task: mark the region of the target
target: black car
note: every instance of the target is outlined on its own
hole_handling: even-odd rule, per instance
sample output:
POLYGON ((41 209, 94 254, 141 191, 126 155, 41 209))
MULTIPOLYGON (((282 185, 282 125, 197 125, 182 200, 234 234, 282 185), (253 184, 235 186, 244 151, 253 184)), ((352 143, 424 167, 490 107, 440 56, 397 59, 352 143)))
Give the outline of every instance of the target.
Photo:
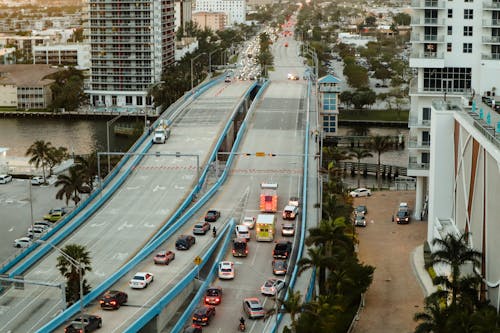
POLYGON ((408 210, 406 209, 401 209, 397 212, 396 216, 396 220, 397 224, 408 224, 410 221, 410 214, 408 210))
POLYGON ((198 308, 197 308, 193 314, 192 321, 193 319, 193 324, 196 324, 204 326, 209 325, 210 321, 215 314, 215 307, 213 306, 203 306, 198 308))
POLYGON ((355 215, 366 215, 367 213, 367 207, 364 205, 358 205, 355 209, 355 215))
POLYGON ((205 216, 205 221, 208 222, 216 222, 220 216, 220 211, 214 210, 208 210, 205 216))
POLYGON ((96 330, 102 327, 102 318, 98 316, 94 315, 84 314, 83 317, 83 324, 82 326, 81 316, 76 317, 72 320, 71 324, 65 327, 65 333, 79 333, 83 331, 87 332, 91 332, 96 330))
POLYGON ((196 240, 194 236, 188 235, 180 235, 175 244, 176 249, 179 250, 186 250, 190 249, 191 246, 194 245, 196 240))
POLYGON ((121 305, 127 303, 128 299, 128 295, 124 292, 116 290, 109 290, 104 293, 101 297, 99 301, 101 308, 106 309, 119 309, 121 305))
POLYGON ((282 240, 276 243, 273 252, 273 258, 278 259, 286 259, 290 256, 292 248, 292 241, 282 240))

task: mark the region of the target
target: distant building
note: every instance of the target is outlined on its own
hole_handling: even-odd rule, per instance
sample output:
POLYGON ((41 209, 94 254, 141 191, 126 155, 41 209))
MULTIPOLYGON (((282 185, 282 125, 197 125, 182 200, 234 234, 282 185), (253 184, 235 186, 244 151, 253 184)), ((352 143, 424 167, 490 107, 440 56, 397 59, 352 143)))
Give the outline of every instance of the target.
POLYGON ((226 25, 227 15, 222 12, 195 12, 192 16, 193 23, 194 21, 200 29, 209 29, 215 31, 223 30, 227 24, 226 25))
POLYGON ((196 37, 184 37, 180 41, 176 41, 175 44, 175 61, 179 61, 180 60, 188 53, 192 53, 197 50, 199 45, 198 41, 196 37))
POLYGON ((216 12, 214 13, 222 12, 227 15, 226 21, 227 25, 240 24, 245 23, 246 19, 246 4, 245 0, 196 0, 195 11, 198 12, 216 12))
POLYGON ((16 49, 14 48, 0 48, 0 65, 15 64, 15 53, 16 49))
POLYGON ((46 65, 31 65, 19 64, 17 65, 0 65, 0 106, 9 107, 14 107, 18 109, 44 109, 50 106, 52 99, 52 92, 50 87, 54 80, 46 78, 61 69, 46 65))
POLYGON ((190 0, 175 0, 174 4, 175 20, 175 31, 176 31, 181 27, 185 28, 187 23, 191 21, 192 21, 192 1, 190 0))
POLYGON ((338 36, 338 42, 349 45, 354 45, 357 47, 361 46, 365 46, 370 42, 374 42, 378 40, 374 37, 370 36, 363 36, 355 34, 347 33, 339 33, 338 36))
POLYGON ((33 63, 37 64, 62 65, 75 67, 79 69, 90 69, 90 44, 82 44, 69 44, 47 45, 41 45, 33 47, 33 63))
POLYGON ((318 83, 319 89, 319 103, 320 119, 322 134, 325 138, 336 136, 338 131, 339 99, 338 96, 340 92, 340 80, 332 75, 327 75, 319 79, 318 83))

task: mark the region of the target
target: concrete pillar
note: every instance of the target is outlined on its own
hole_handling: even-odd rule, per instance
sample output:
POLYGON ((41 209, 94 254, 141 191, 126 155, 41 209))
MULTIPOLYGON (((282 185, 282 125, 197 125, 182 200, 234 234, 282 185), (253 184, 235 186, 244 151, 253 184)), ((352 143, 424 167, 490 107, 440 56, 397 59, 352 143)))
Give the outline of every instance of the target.
POLYGON ((424 181, 423 177, 418 176, 416 180, 416 198, 415 203, 414 214, 413 218, 416 220, 421 220, 421 216, 423 208, 424 202, 424 193, 425 195, 424 181))

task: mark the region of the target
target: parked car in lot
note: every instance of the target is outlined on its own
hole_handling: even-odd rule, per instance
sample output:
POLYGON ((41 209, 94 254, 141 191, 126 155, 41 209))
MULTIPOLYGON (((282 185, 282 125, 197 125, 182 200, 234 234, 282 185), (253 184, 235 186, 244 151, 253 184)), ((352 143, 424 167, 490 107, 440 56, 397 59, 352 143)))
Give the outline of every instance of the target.
POLYGON ((107 290, 101 297, 99 301, 101 308, 106 309, 119 309, 121 305, 125 304, 128 300, 128 296, 127 293, 121 291, 115 290, 107 290))
POLYGON ((200 222, 195 224, 193 228, 193 234, 197 235, 202 234, 200 235, 205 235, 211 228, 210 224, 208 222, 204 221, 205 222, 200 222))
POLYGON ((154 276, 152 273, 146 272, 137 272, 134 276, 129 282, 129 286, 134 289, 143 289, 148 287, 154 280, 154 276))
POLYGON ((40 226, 32 226, 34 227, 30 227, 27 232, 27 237, 31 238, 32 239, 39 238, 45 233, 49 230, 40 226))
POLYGON ((175 244, 176 249, 179 250, 186 250, 190 249, 191 246, 195 244, 196 240, 194 236, 188 235, 180 235, 175 244))
POLYGON ((282 236, 294 236, 295 232, 295 225, 292 223, 285 223, 281 225, 283 226, 282 227, 281 232, 282 236))
POLYGON ((220 211, 216 210, 208 210, 204 218, 206 222, 216 222, 220 217, 220 211))
POLYGON ((20 237, 22 238, 15 239, 13 245, 14 247, 21 248, 25 248, 29 247, 32 243, 32 239, 29 237, 20 237))
POLYGON ((218 270, 218 275, 219 279, 234 279, 235 275, 234 263, 230 261, 222 261, 219 263, 218 270))
POLYGON ((205 304, 216 305, 220 304, 222 300, 222 288, 220 287, 213 286, 206 289, 205 296, 204 300, 205 304))
POLYGON ((396 219, 397 224, 408 224, 410 221, 410 214, 408 205, 406 202, 402 202, 399 206, 398 211, 397 210, 395 221, 396 219))
POLYGON ((71 333, 92 332, 102 327, 102 319, 100 316, 85 314, 74 318, 69 325, 65 327, 65 333, 71 333), (83 322, 81 321, 83 316, 83 322))
POLYGON ((44 178, 41 176, 35 176, 31 178, 31 184, 34 185, 40 185, 44 184, 44 178))
POLYGON ((250 229, 253 229, 255 226, 256 218, 252 216, 245 216, 242 221, 241 224, 246 226, 250 229))
POLYGON ((355 226, 366 227, 366 220, 364 215, 359 214, 355 216, 354 224, 355 226))
POLYGON ((355 215, 366 215, 368 211, 367 212, 367 207, 364 205, 358 205, 355 209, 354 211, 355 215))
POLYGON ((162 250, 155 255, 154 259, 154 263, 156 264, 160 264, 167 265, 172 261, 175 259, 175 253, 172 251, 170 251, 162 250))
POLYGON ((192 320, 194 324, 196 324, 204 326, 209 325, 210 322, 216 311, 214 306, 210 306, 206 305, 204 306, 199 307, 194 311, 193 315, 192 320))
POLYGON ((280 279, 274 278, 269 278, 261 287, 261 292, 263 295, 274 296, 282 290, 286 285, 285 281, 280 279))
POLYGON ((276 259, 272 261, 272 267, 274 276, 275 275, 285 275, 287 272, 288 264, 287 266, 287 261, 282 259, 276 259))
POLYGON ((49 210, 48 214, 44 216, 44 220, 46 220, 52 222, 56 222, 62 218, 66 213, 66 210, 63 208, 56 208, 49 210))
POLYGON ((50 230, 52 225, 48 222, 44 221, 37 221, 33 223, 33 226, 38 227, 44 228, 48 230, 50 230))
POLYGON ((12 176, 10 175, 3 174, 1 175, 0 176, 0 184, 6 184, 12 181, 12 176))
POLYGON ((245 298, 243 301, 243 309, 245 313, 250 319, 263 318, 265 315, 265 311, 261 302, 258 298, 254 297, 250 297, 252 298, 245 298))
POLYGON ((371 190, 364 188, 359 188, 350 192, 350 196, 353 197, 358 197, 371 196, 371 190))

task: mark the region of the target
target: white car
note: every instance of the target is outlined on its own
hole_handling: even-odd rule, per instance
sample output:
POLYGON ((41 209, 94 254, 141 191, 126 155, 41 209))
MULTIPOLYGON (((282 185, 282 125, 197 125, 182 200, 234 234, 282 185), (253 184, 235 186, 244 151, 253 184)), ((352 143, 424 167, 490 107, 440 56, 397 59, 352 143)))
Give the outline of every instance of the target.
POLYGON ((139 272, 135 274, 135 276, 129 281, 129 286, 134 289, 141 289, 146 288, 152 283, 154 279, 154 275, 152 273, 146 272, 139 272))
POLYGON ((40 238, 47 230, 47 229, 40 227, 33 226, 35 227, 30 227, 27 232, 27 237, 32 238, 40 238))
POLYGON ((283 219, 286 220, 294 220, 298 214, 298 207, 293 205, 286 205, 284 209, 282 215, 283 219))
POLYGON ((35 176, 31 178, 31 184, 34 185, 40 185, 44 184, 44 180, 42 176, 35 176))
POLYGON ((244 225, 248 227, 249 229, 253 229, 255 225, 256 218, 252 216, 245 216, 242 221, 242 225, 244 225))
POLYGON ((12 181, 12 176, 10 175, 2 174, 4 175, 0 175, 0 184, 6 184, 12 181))
POLYGON ((358 197, 371 196, 371 190, 369 189, 363 188, 359 188, 350 192, 349 195, 352 197, 358 197))
POLYGON ((264 295, 274 296, 278 293, 284 288, 286 284, 284 280, 279 279, 275 278, 269 278, 261 287, 261 293, 264 295))
POLYGON ((244 225, 236 225, 235 229, 236 237, 239 238, 243 238, 247 240, 248 242, 250 239, 250 231, 248 226, 244 225))
POLYGON ((222 261, 219 263, 218 270, 218 275, 219 279, 234 279, 235 275, 234 263, 230 261, 222 261))
POLYGON ((282 236, 294 236, 295 232, 295 225, 292 223, 285 223, 283 224, 282 225, 282 230, 281 232, 282 236))
POLYGON ((21 237, 21 238, 14 240, 14 242, 13 246, 19 248, 26 248, 30 246, 32 242, 30 237, 21 237))

